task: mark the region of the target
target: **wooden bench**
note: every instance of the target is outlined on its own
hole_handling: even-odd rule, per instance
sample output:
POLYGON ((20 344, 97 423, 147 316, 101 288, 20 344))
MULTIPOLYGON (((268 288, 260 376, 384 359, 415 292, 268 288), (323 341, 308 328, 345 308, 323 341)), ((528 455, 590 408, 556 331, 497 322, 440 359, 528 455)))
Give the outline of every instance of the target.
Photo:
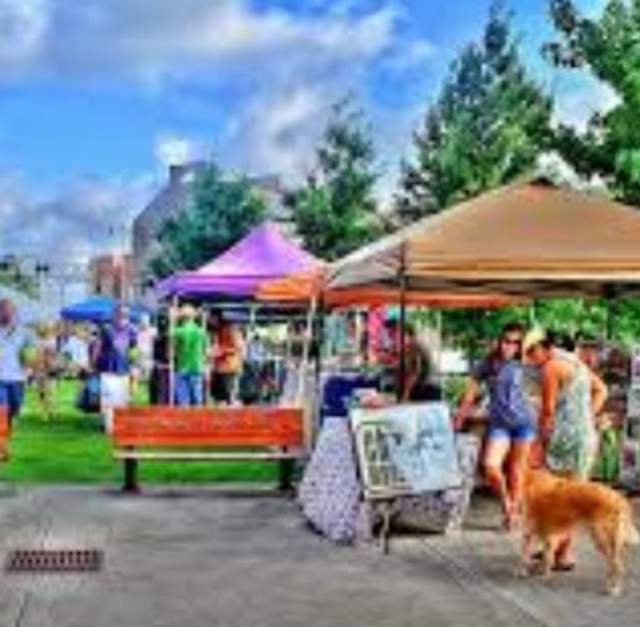
POLYGON ((114 415, 113 431, 114 457, 124 463, 124 491, 134 492, 139 489, 137 473, 139 461, 279 461, 279 485, 282 490, 290 487, 295 460, 305 456, 303 419, 303 410, 294 408, 254 407, 226 408, 186 408, 153 406, 116 409, 114 415))

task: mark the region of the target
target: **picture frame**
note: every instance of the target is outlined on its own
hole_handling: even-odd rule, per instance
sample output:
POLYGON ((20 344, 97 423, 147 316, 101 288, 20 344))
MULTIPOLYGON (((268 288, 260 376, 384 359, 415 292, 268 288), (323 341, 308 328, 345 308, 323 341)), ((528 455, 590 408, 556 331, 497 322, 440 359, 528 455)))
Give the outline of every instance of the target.
POLYGON ((451 489, 460 486, 462 481, 455 439, 448 406, 440 401, 430 403, 396 405, 380 409, 366 409, 358 408, 351 411, 350 418, 355 440, 355 447, 362 480, 368 498, 408 495, 451 489))

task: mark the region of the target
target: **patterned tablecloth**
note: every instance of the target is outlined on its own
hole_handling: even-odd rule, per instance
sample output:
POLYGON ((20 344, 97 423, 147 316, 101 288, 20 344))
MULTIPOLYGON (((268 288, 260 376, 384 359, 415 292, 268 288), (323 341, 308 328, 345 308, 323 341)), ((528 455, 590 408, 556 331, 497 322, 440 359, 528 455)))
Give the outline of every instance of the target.
MULTIPOLYGON (((314 452, 304 474, 299 490, 298 500, 304 516, 312 527, 334 542, 347 543, 368 540, 378 520, 378 508, 364 501, 362 485, 359 481, 356 456, 348 421, 343 418, 327 418, 318 438, 314 452)), ((464 480, 461 487, 438 492, 395 498, 393 502, 393 516, 404 524, 427 530, 445 532, 461 525, 467 512, 474 484, 479 448, 479 440, 473 435, 458 435, 456 444, 464 480)))

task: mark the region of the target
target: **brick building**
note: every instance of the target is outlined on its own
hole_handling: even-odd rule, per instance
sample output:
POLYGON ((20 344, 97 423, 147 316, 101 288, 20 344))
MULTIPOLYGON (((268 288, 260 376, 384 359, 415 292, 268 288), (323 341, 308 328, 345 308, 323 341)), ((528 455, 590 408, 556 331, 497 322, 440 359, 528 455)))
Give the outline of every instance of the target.
MULTIPOLYGON (((170 218, 174 218, 187 208, 193 191, 193 185, 197 175, 208 167, 209 163, 202 161, 180 165, 172 165, 169 169, 169 178, 165 185, 138 216, 133 223, 133 268, 134 276, 133 283, 136 296, 143 296, 148 282, 148 264, 159 252, 157 234, 165 222, 170 218)), ((278 176, 251 177, 249 181, 266 197, 269 209, 268 218, 287 226, 290 218, 289 212, 284 204, 285 192, 278 176)))
POLYGON ((91 259, 89 267, 90 283, 90 289, 92 294, 107 296, 126 301, 130 301, 134 296, 135 272, 133 256, 129 254, 124 255, 108 254, 91 259))

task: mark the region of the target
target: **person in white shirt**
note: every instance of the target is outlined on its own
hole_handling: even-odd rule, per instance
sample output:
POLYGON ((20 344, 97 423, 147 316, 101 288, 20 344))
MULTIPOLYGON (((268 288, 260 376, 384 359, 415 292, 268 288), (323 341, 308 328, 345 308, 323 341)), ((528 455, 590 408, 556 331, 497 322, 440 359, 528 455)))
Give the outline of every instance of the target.
POLYGON ((138 329, 137 342, 137 346, 139 358, 138 362, 142 379, 146 381, 149 379, 153 366, 154 360, 153 356, 154 352, 154 343, 158 333, 156 327, 151 324, 150 318, 146 313, 141 317, 138 329))
POLYGON ((27 374, 26 368, 30 359, 30 355, 35 345, 35 341, 31 333, 18 323, 16 308, 12 301, 8 299, 1 299, 0 304, 0 405, 7 407, 10 425, 21 409, 24 401, 25 385, 27 374))
POLYGON ((65 334, 61 339, 60 352, 66 362, 66 366, 72 375, 85 375, 90 369, 90 354, 88 341, 82 336, 80 331, 70 326, 65 330, 65 334))

